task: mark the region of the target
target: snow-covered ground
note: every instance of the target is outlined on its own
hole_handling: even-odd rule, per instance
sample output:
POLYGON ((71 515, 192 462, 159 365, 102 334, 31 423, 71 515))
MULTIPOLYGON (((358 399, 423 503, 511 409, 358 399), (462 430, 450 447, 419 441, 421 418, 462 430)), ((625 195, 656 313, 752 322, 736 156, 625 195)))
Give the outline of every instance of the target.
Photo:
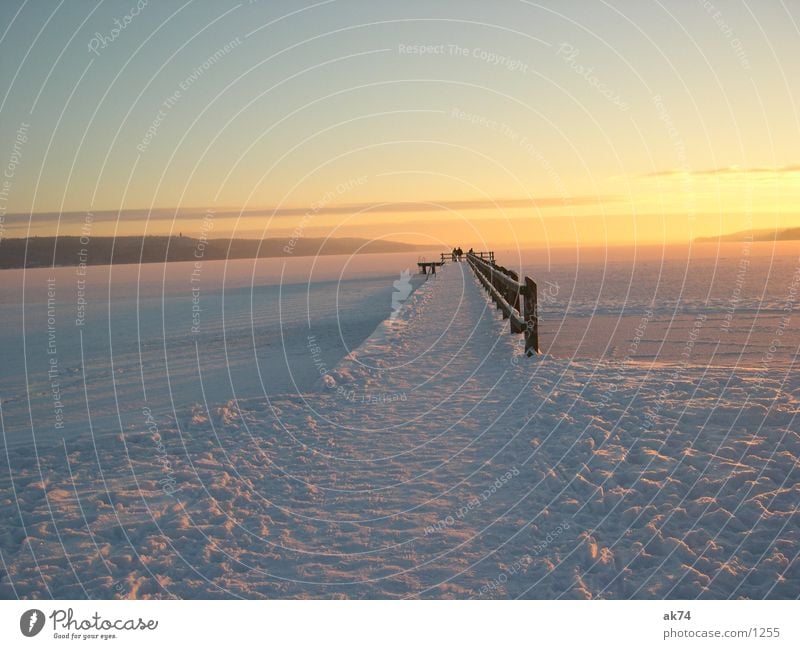
MULTIPOLYGON (((595 355, 567 353, 524 358, 519 335, 513 337, 465 264, 450 264, 408 296, 361 344, 335 363, 330 325, 311 331, 301 318, 290 321, 292 366, 305 365, 306 383, 296 389, 268 390, 224 402, 204 382, 227 370, 213 338, 197 346, 195 359, 208 353, 213 361, 194 374, 204 398, 164 411, 119 394, 137 407, 116 422, 67 436, 49 435, 34 447, 31 435, 6 444, 0 508, 0 594, 4 597, 431 597, 486 598, 753 597, 796 598, 800 593, 800 434, 800 381, 795 369, 797 298, 782 312, 794 286, 793 258, 783 275, 768 319, 758 322, 758 336, 779 342, 747 353, 747 362, 712 362, 696 341, 724 337, 719 318, 723 303, 681 311, 667 355, 643 352, 659 335, 650 326, 675 306, 628 299, 626 319, 607 313, 626 333, 615 351, 595 355)), ((543 331, 564 348, 575 348, 574 320, 558 316, 570 308, 562 281, 559 294, 543 304, 543 331), (574 328, 557 336, 560 324, 574 328)), ((257 364, 259 377, 269 380, 272 365, 257 364)), ((362 312, 370 303, 354 299, 351 308, 362 312)), ((259 314, 280 301, 272 295, 259 314)))
POLYGON ((0 326, 3 348, 0 384, 7 442, 30 443, 32 427, 38 441, 84 436, 89 427, 87 400, 95 431, 100 435, 117 430, 141 428, 141 407, 163 414, 208 399, 212 402, 309 390, 318 374, 306 350, 307 336, 313 333, 323 345, 322 360, 330 367, 363 341, 390 312, 394 282, 405 268, 414 268, 418 254, 400 254, 318 257, 310 270, 309 258, 216 261, 204 262, 197 273, 193 262, 181 263, 88 267, 84 276, 75 267, 0 272, 0 326), (56 428, 52 389, 55 382, 63 409, 63 426, 56 428), (81 297, 83 323, 76 327, 81 297), (53 286, 53 303, 48 306, 48 287, 53 286), (49 374, 54 360, 57 376, 49 374))

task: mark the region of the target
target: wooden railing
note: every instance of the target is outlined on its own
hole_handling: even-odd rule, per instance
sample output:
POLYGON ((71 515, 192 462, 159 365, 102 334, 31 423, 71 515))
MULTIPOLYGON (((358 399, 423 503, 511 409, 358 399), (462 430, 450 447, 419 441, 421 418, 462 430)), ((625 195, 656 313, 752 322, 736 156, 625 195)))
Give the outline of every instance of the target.
POLYGON ((503 313, 504 319, 510 319, 511 333, 525 333, 525 353, 529 356, 540 352, 538 332, 537 297, 537 284, 527 276, 522 283, 517 273, 494 263, 494 253, 466 253, 467 260, 476 275, 503 313), (492 261, 487 261, 489 254, 492 261), (485 260, 483 254, 487 255, 485 260))
MULTIPOLYGON (((471 254, 485 261, 492 263, 494 263, 494 251, 482 252, 470 252, 464 253, 465 256, 471 254)), ((440 254, 441 258, 441 262, 451 261, 453 258, 453 252, 444 252, 440 254)))

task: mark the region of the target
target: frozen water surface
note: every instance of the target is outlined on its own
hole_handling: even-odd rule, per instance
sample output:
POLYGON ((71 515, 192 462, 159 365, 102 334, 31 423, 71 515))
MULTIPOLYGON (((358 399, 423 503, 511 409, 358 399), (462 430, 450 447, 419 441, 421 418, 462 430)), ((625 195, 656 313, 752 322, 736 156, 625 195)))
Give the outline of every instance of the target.
POLYGON ((5 597, 177 597, 796 598, 800 592, 800 477, 797 298, 800 279, 796 249, 767 254, 755 244, 745 253, 739 244, 689 260, 652 253, 636 260, 545 258, 541 252, 498 253, 498 260, 532 274, 540 283, 543 355, 529 360, 465 264, 451 264, 408 294, 400 272, 416 263, 413 254, 359 260, 329 259, 309 277, 305 260, 205 264, 197 303, 193 301, 190 265, 90 269, 85 325, 76 326, 75 268, 26 272, 24 309, 18 271, 2 272, 3 363, 0 378, 4 436, 0 592, 5 597), (55 350, 49 355, 47 277, 55 278, 55 350), (64 424, 59 428, 49 366, 55 356, 64 424), (193 332, 193 305, 199 303, 198 329, 193 332), (409 295, 397 310, 392 295, 409 295))

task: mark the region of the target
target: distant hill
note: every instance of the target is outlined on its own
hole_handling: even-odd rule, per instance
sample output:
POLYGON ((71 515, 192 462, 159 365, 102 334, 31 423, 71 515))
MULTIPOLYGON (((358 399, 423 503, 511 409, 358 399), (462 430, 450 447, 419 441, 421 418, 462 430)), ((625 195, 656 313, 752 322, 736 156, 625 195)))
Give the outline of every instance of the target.
POLYGON ((87 245, 82 245, 78 236, 62 236, 57 238, 51 237, 12 238, 0 240, 0 269, 58 266, 97 265, 205 260, 211 260, 346 254, 408 252, 426 250, 431 248, 398 242, 355 238, 302 238, 295 241, 293 246, 288 239, 211 239, 205 242, 189 237, 146 236, 92 237, 87 245))
POLYGON ((751 240, 754 241, 787 241, 800 240, 800 227, 778 230, 768 230, 740 231, 716 237, 708 237, 696 238, 694 242, 739 242, 751 240))

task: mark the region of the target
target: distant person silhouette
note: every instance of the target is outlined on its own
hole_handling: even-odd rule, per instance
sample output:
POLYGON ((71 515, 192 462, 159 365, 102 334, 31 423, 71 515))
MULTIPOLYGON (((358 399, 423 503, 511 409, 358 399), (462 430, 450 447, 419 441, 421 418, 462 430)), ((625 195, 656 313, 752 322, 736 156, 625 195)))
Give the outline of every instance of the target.
POLYGON ((459 262, 462 261, 463 251, 459 246, 456 250, 456 254, 459 262))
POLYGON ((456 248, 453 248, 451 255, 451 261, 456 262, 457 252, 456 248))

